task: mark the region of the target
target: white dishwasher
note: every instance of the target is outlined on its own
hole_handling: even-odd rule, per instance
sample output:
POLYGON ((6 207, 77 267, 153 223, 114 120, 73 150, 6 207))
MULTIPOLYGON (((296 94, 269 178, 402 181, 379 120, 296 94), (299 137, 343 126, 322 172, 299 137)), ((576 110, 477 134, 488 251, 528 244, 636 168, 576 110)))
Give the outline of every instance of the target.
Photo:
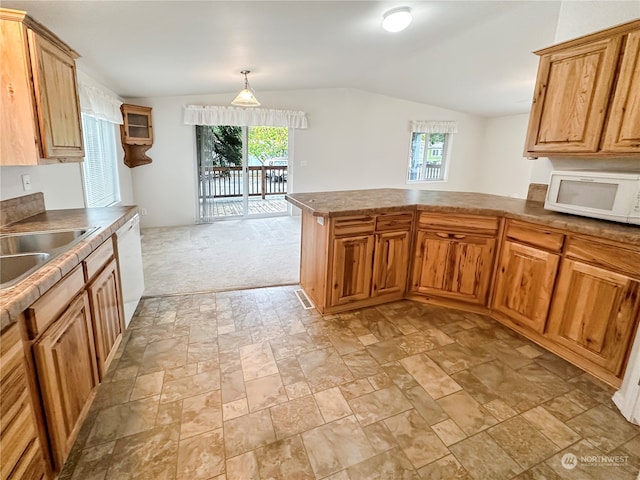
POLYGON ((139 219, 139 215, 137 214, 124 225, 116 232, 119 263, 125 318, 125 326, 128 326, 144 291, 144 280, 139 219))

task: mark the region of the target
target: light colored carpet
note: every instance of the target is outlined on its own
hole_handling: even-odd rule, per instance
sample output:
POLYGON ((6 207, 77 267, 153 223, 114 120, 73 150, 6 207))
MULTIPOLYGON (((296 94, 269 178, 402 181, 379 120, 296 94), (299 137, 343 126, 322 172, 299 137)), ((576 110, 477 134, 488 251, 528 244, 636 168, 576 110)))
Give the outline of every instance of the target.
POLYGON ((165 295, 206 291, 220 291, 299 283, 300 241, 300 217, 283 216, 281 217, 223 221, 211 224, 164 228, 147 228, 142 230, 142 244, 145 284, 144 296, 165 295))

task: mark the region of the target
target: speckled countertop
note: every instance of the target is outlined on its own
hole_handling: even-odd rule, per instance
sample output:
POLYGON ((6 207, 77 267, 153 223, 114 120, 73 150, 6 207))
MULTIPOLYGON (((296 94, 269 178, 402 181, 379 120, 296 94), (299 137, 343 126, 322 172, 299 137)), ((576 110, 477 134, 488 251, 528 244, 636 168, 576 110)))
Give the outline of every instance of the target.
POLYGON ((4 330, 11 324, 16 322, 22 312, 106 240, 138 212, 136 206, 117 206, 117 207, 82 209, 58 210, 46 211, 12 224, 0 227, 0 234, 87 227, 99 227, 96 231, 66 251, 60 254, 11 288, 0 290, 0 331, 4 330))
POLYGON ((301 193, 286 194, 286 199, 292 204, 316 216, 331 217, 413 210, 502 216, 576 232, 614 240, 640 247, 640 227, 545 210, 542 203, 507 197, 478 193, 399 189, 372 189, 329 192, 301 193))

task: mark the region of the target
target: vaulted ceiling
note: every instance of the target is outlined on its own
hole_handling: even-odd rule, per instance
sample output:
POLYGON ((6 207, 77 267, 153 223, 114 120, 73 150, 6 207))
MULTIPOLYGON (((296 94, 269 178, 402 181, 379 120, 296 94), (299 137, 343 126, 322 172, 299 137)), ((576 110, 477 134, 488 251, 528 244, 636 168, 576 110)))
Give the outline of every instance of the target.
POLYGON ((560 5, 557 1, 242 1, 39 1, 2 0, 2 7, 24 10, 53 31, 80 54, 78 67, 123 97, 135 97, 227 93, 233 96, 242 86, 240 70, 251 69, 249 79, 256 92, 327 88, 353 88, 486 116, 520 113, 529 111, 538 59, 531 51, 553 44, 560 5), (392 34, 381 29, 382 13, 400 5, 412 7, 414 21, 405 32, 392 34))

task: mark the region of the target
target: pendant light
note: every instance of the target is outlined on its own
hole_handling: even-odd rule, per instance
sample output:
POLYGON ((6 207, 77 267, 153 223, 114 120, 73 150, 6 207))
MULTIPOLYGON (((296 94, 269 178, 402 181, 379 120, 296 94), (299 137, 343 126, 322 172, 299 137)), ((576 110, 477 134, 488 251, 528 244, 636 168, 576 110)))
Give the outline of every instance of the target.
POLYGON ((239 73, 244 74, 245 80, 245 84, 244 89, 242 89, 231 103, 231 104, 235 106, 246 107, 255 107, 260 106, 260 103, 255 96, 254 91, 250 87, 247 76, 251 72, 248 70, 244 70, 239 73))

